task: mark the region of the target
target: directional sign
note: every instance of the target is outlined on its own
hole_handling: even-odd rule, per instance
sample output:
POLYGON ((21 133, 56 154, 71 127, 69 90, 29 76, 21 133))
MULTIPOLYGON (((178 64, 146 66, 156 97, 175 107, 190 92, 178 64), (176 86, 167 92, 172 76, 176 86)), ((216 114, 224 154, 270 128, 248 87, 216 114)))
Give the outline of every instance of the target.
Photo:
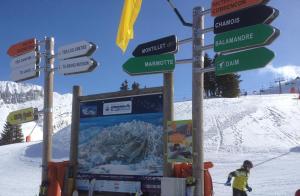
POLYGON ((30 65, 25 65, 15 69, 12 69, 11 77, 13 81, 18 82, 31 79, 39 76, 40 72, 37 70, 37 66, 34 64, 28 64, 30 65))
POLYGON ((136 57, 141 56, 155 55, 169 53, 176 53, 178 50, 177 39, 175 35, 173 35, 171 36, 166 37, 156 40, 152 41, 138 45, 135 49, 132 54, 136 57))
POLYGON ((215 66, 216 70, 215 71, 216 75, 222 75, 241 71, 259 68, 266 66, 274 57, 274 53, 270 50, 266 48, 262 47, 263 48, 258 48, 244 51, 222 56, 217 57, 215 61, 215 66))
POLYGON ((12 59, 12 60, 10 64, 11 68, 18 68, 25 65, 36 64, 38 64, 39 60, 38 55, 37 57, 37 53, 36 51, 32 51, 32 52, 27 53, 16 57, 12 59))
POLYGON ((58 59, 63 60, 61 59, 66 59, 83 56, 90 56, 97 48, 97 46, 93 43, 85 41, 79 41, 81 42, 74 43, 69 45, 63 46, 58 49, 58 59))
POLYGON ((235 12, 225 15, 217 17, 214 20, 214 33, 216 34, 224 32, 235 29, 258 24, 268 24, 272 22, 279 14, 278 10, 268 6, 264 5, 259 5, 250 8, 235 12))
POLYGON ((60 61, 58 67, 59 65, 59 73, 62 74, 66 75, 77 74, 81 73, 90 72, 96 68, 98 64, 97 63, 96 61, 88 57, 78 57, 80 58, 76 58, 64 60, 60 61))
POLYGON ((268 1, 266 0, 214 0, 212 1, 211 10, 211 15, 214 16, 218 16, 226 14, 239 10, 256 5, 265 3, 268 1))
POLYGON ((13 45, 8 49, 7 54, 12 57, 15 57, 26 53, 32 51, 36 49, 37 44, 37 40, 34 38, 27 40, 13 45))
POLYGON ((260 25, 255 25, 234 30, 219 34, 216 35, 214 39, 214 51, 216 52, 220 52, 233 51, 241 49, 248 48, 270 44, 279 34, 279 30, 275 28, 265 24, 258 24, 260 25))
POLYGON ((164 54, 160 55, 155 55, 143 57, 139 57, 131 58, 124 64, 123 65, 123 69, 130 75, 135 75, 152 74, 157 73, 172 72, 175 68, 175 59, 174 54, 164 54))
POLYGON ((7 118, 8 123, 12 125, 22 124, 23 123, 33 121, 38 119, 38 112, 37 108, 30 107, 25 109, 19 110, 9 113, 8 117, 7 118))

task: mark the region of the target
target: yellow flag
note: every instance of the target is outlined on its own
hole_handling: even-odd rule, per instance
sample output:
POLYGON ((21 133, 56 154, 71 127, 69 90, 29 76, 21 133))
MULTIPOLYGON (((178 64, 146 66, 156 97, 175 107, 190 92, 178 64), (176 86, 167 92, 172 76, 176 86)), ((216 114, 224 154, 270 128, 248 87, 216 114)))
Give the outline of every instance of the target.
POLYGON ((132 40, 134 36, 133 27, 137 17, 140 11, 142 0, 125 0, 123 8, 119 26, 118 32, 116 40, 116 44, 121 48, 123 52, 125 52, 129 41, 131 38, 132 40))

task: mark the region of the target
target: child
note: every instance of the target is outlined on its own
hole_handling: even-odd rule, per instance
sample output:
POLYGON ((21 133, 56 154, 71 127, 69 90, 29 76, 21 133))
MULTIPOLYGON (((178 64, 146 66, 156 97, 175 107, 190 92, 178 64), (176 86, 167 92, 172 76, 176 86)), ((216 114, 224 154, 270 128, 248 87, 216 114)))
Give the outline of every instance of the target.
POLYGON ((233 196, 247 196, 246 190, 248 190, 250 193, 252 190, 252 188, 248 186, 248 179, 251 167, 252 169, 253 167, 253 165, 251 161, 247 160, 245 160, 241 168, 234 171, 229 174, 227 181, 225 184, 227 186, 231 186, 231 180, 233 176, 234 178, 232 187, 233 189, 233 196))

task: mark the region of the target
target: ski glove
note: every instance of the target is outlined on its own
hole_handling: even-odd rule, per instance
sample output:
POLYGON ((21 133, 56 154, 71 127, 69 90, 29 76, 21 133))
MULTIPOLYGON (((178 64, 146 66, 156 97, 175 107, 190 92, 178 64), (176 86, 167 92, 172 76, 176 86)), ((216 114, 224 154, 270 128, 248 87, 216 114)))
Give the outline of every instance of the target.
POLYGON ((227 180, 227 182, 223 185, 227 186, 231 186, 231 179, 230 176, 227 180))
POLYGON ((231 186, 231 182, 227 182, 223 185, 227 186, 231 186))
POLYGON ((252 188, 248 186, 247 185, 247 189, 250 193, 252 190, 252 188))

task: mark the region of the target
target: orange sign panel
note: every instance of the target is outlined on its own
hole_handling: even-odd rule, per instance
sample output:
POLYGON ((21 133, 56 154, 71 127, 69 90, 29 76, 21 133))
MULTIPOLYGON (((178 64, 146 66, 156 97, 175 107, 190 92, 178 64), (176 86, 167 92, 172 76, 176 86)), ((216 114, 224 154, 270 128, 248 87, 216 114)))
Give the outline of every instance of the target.
POLYGON ((35 38, 31 38, 33 39, 26 40, 13 45, 8 49, 7 54, 12 57, 15 57, 26 53, 31 51, 35 50, 35 48, 37 44, 37 40, 35 38))
POLYGON ((256 5, 261 4, 265 2, 265 0, 212 0, 211 13, 212 16, 218 16, 226 14, 242 9, 256 5))

